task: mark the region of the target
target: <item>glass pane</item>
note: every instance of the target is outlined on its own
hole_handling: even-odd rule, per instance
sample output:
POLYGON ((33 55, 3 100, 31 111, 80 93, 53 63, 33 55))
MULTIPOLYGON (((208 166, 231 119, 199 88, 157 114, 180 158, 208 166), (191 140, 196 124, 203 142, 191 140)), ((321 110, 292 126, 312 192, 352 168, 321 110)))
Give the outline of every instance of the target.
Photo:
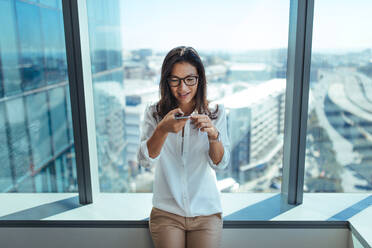
POLYGON ((18 181, 27 176, 28 169, 30 171, 31 163, 29 157, 30 150, 30 146, 29 142, 28 135, 25 123, 25 113, 24 109, 23 98, 21 97, 16 99, 5 102, 6 110, 5 118, 9 123, 9 129, 8 138, 10 142, 8 142, 9 146, 10 154, 9 158, 12 159, 13 163, 11 167, 15 172, 15 179, 18 181))
POLYGON ((35 5, 23 2, 16 1, 16 10, 17 28, 19 40, 18 41, 20 50, 19 55, 19 66, 22 79, 22 86, 23 90, 34 89, 45 85, 45 77, 44 73, 45 69, 44 64, 43 45, 40 21, 40 14, 39 7, 35 5))
POLYGON ((4 94, 0 94, 0 161, 0 192, 77 192, 76 168, 74 154, 71 115, 71 109, 69 101, 69 91, 67 79, 67 72, 62 13, 54 1, 43 1, 39 4, 31 1, 0 0, 0 21, 7 24, 2 26, 0 40, 0 65, 1 85, 4 94))
POLYGON ((55 162, 56 177, 57 185, 58 192, 63 192, 63 186, 62 169, 62 161, 59 157, 59 159, 56 159, 55 162))
POLYGON ((372 2, 359 0, 351 2, 344 1, 340 2, 325 0, 326 1, 315 1, 312 62, 311 66, 310 89, 305 166, 305 180, 304 191, 313 192, 372 192, 372 187, 372 59, 372 38, 370 30, 372 2))
MULTIPOLYGON (((116 0, 104 2, 97 0, 87 1, 89 28, 89 33, 91 54, 92 68, 92 73, 102 72, 106 72, 111 69, 116 69, 122 67, 122 44, 120 18, 120 1, 116 0)), ((110 73, 105 73, 105 75, 109 75, 110 73)))
POLYGON ((37 174, 34 178, 36 190, 36 192, 43 192, 43 187, 42 189, 43 185, 42 176, 43 175, 41 172, 37 174))
POLYGON ((112 1, 104 2, 97 0, 87 1, 89 33, 94 92, 94 97, 97 140, 97 148, 99 164, 100 188, 103 192, 129 192, 128 179, 128 169, 126 157, 125 130, 125 117, 122 90, 123 79, 122 56, 122 43, 120 17, 120 1, 112 1), (120 178, 124 180, 117 180, 120 178))
POLYGON ((140 135, 140 127, 145 108, 150 103, 158 101, 160 70, 164 57, 169 50, 180 45, 191 45, 201 54, 208 81, 208 99, 212 102, 223 102, 228 113, 228 128, 232 148, 230 165, 226 170, 217 174, 219 188, 225 192, 279 192, 281 185, 284 119, 284 105, 289 17, 289 1, 242 1, 232 4, 228 2, 204 2, 192 1, 170 4, 166 1, 147 1, 146 3, 129 1, 111 1, 106 3, 96 0, 87 2, 94 94, 98 157, 99 163, 100 187, 102 192, 152 192, 152 185, 154 178, 154 170, 146 169, 139 164, 136 158, 140 135))
POLYGON ((5 23, 8 25, 2 25, 0 39, 0 62, 3 85, 1 86, 3 90, 6 95, 10 95, 21 92, 21 79, 19 63, 18 58, 19 53, 18 49, 16 29, 15 28, 16 24, 16 20, 14 10, 14 2, 7 0, 0 0, 0 23, 5 23))
POLYGON ((5 114, 4 103, 0 103, 0 141, 1 139, 0 146, 0 160, 2 164, 2 166, 0 166, 0 191, 7 188, 14 183, 12 181, 10 162, 9 159, 8 139, 8 135, 7 128, 5 124, 5 114))
POLYGON ((53 140, 55 153, 57 154, 62 152, 68 148, 70 143, 68 139, 68 125, 66 105, 65 88, 63 87, 59 87, 50 91, 50 96, 51 102, 50 100, 51 120, 51 129, 53 140))
POLYGON ((45 8, 41 8, 42 33, 43 37, 47 37, 44 40, 44 47, 45 69, 45 75, 47 83, 50 84, 57 83, 62 81, 67 80, 67 67, 66 56, 63 31, 62 14, 61 12, 54 9, 45 8))
POLYGON ((61 2, 60 1, 54 0, 39 0, 40 3, 44 5, 48 5, 46 6, 57 8, 58 6, 57 2, 61 2))
POLYGON ((48 161, 50 160, 52 155, 51 146, 51 135, 48 120, 48 104, 46 96, 46 92, 42 92, 30 95, 26 97, 26 103, 28 119, 28 129, 31 142, 30 143, 31 148, 33 157, 33 165, 35 169, 38 169, 48 161))

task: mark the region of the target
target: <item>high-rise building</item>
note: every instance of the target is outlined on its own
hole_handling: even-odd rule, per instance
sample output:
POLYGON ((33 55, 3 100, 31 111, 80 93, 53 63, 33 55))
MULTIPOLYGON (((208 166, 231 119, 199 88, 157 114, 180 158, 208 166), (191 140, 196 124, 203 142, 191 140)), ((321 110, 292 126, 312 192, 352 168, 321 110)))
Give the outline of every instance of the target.
POLYGON ((257 179, 264 175, 269 176, 268 170, 272 167, 276 168, 271 176, 276 176, 278 171, 282 167, 281 163, 283 144, 284 118, 285 79, 273 79, 250 87, 215 102, 216 103, 223 103, 227 112, 227 122, 231 145, 231 154, 230 167, 224 172, 219 173, 219 178, 232 177, 241 184, 257 179))
MULTIPOLYGON (((1 143, 0 156, 5 163, 0 168, 0 192, 66 192, 77 191, 77 182, 73 133, 69 92, 62 6, 62 1, 38 1, 0 0, 0 21, 7 24, 1 28, 0 47, 0 130, 1 143)), ((108 104, 116 101, 107 92, 108 84, 115 83, 122 87, 124 71, 122 64, 122 48, 120 28, 106 30, 103 25, 120 27, 120 18, 119 11, 111 11, 120 7, 119 1, 87 1, 89 38, 92 76, 93 80, 97 126, 97 130, 105 129, 104 135, 97 135, 99 170, 106 171, 101 165, 114 163, 124 165, 119 161, 125 160, 125 150, 122 146, 124 131, 124 112, 117 109, 121 104, 108 104), (110 153, 103 153, 109 149, 110 153)), ((101 182, 102 187, 112 191, 111 178, 108 186, 101 182)), ((101 179, 106 177, 100 173, 101 179)))
POLYGON ((75 159, 68 83, 63 21, 61 7, 61 1, 50 2, 43 2, 0 0, 0 20, 2 24, 0 40, 0 156, 2 163, 0 170, 0 192, 77 192, 75 159))

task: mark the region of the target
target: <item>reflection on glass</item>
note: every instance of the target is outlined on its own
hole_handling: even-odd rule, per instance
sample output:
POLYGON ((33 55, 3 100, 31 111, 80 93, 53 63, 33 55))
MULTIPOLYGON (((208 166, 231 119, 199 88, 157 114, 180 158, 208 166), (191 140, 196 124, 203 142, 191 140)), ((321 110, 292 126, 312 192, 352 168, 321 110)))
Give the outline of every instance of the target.
POLYGON ((105 2, 97 0, 90 1, 87 1, 89 33, 92 67, 92 73, 102 72, 117 68, 122 66, 122 48, 120 24, 120 1, 114 0, 105 2))
POLYGON ((91 60, 93 77, 94 95, 95 113, 97 140, 97 153, 99 164, 100 188, 102 192, 130 192, 128 176, 127 149, 125 130, 125 108, 124 97, 122 93, 123 78, 121 29, 120 20, 120 1, 112 1, 104 2, 97 0, 87 1, 89 34, 91 54, 91 60))
POLYGON ((5 113, 4 104, 0 102, 0 141, 1 139, 0 146, 0 159, 2 166, 0 166, 0 189, 3 189, 9 187, 9 185, 12 185, 12 180, 10 163, 9 158, 9 149, 8 144, 7 129, 5 123, 5 113))
POLYGON ((26 103, 28 119, 28 127, 27 127, 29 134, 31 143, 33 160, 32 165, 34 169, 38 169, 42 167, 47 161, 51 159, 51 154, 52 156, 50 133, 48 119, 48 105, 45 91, 40 93, 33 94, 26 97, 26 103))
POLYGON ((63 186, 62 169, 62 163, 61 158, 59 158, 55 160, 56 179, 58 192, 63 192, 63 186))
POLYGON ((30 4, 23 2, 16 1, 16 10, 17 26, 19 37, 19 41, 18 39, 20 49, 19 58, 19 69, 22 79, 22 88, 26 90, 33 89, 43 86, 45 84, 44 69, 43 44, 40 23, 40 15, 39 8, 35 5, 30 4))
POLYGON ((7 24, 2 26, 0 40, 0 87, 2 91, 0 95, 0 155, 1 162, 0 169, 0 192, 77 192, 76 169, 72 130, 71 111, 67 78, 67 71, 61 5, 61 1, 28 1, 0 0, 0 21, 7 24))
POLYGON ((222 192, 279 192, 281 185, 284 119, 284 106, 289 8, 289 1, 280 2, 270 0, 241 2, 237 4, 218 2, 203 5, 194 1, 170 5, 163 1, 150 1, 145 4, 126 1, 111 1, 103 4, 101 0, 87 1, 88 19, 93 79, 98 158, 99 164, 100 188, 102 192, 151 192, 155 169, 145 169, 137 162, 136 155, 139 143, 140 127, 145 107, 158 100, 160 69, 166 52, 177 45, 189 45, 195 47, 202 57, 206 70, 208 85, 208 99, 213 103, 223 103, 227 109, 228 127, 232 148, 230 165, 225 171, 217 174, 218 184, 222 192), (198 4, 198 12, 193 8, 198 4), (260 23, 259 29, 254 24, 260 23))
POLYGON ((44 38, 44 51, 45 75, 47 83, 50 84, 62 81, 67 79, 67 66, 65 54, 65 49, 63 32, 62 13, 53 9, 46 8, 42 8, 41 10, 42 30, 42 34, 44 38))
POLYGON ((1 87, 6 95, 10 95, 21 92, 21 78, 20 73, 18 67, 18 53, 17 36, 15 28, 15 16, 13 2, 8 0, 0 0, 0 23, 5 23, 8 25, 2 25, 1 29, 0 42, 0 62, 3 85, 1 87))
POLYGON ((369 29, 368 23, 372 22, 369 10, 372 8, 372 3, 367 1, 354 1, 352 5, 346 2, 335 5, 333 1, 319 1, 315 3, 314 17, 313 50, 311 67, 309 104, 305 166, 305 181, 304 190, 310 192, 372 192, 372 72, 372 38, 364 31, 369 29), (336 18, 329 19, 329 10, 336 13, 336 18), (334 27, 332 33, 328 32, 330 26, 334 27), (349 18, 341 18, 347 13, 349 18))
POLYGON ((50 97, 51 101, 50 101, 51 119, 51 128, 53 140, 53 145, 55 154, 57 154, 69 147, 68 132, 68 124, 66 107, 65 94, 64 87, 59 87, 50 91, 50 97))
POLYGON ((30 152, 29 147, 28 133, 27 132, 25 122, 25 113, 23 101, 23 98, 18 98, 13 100, 8 101, 5 103, 7 115, 5 115, 9 124, 9 133, 8 138, 10 142, 7 143, 11 146, 7 148, 10 150, 10 157, 13 163, 12 165, 15 171, 15 177, 17 180, 22 180, 28 174, 32 167, 29 155, 30 152))

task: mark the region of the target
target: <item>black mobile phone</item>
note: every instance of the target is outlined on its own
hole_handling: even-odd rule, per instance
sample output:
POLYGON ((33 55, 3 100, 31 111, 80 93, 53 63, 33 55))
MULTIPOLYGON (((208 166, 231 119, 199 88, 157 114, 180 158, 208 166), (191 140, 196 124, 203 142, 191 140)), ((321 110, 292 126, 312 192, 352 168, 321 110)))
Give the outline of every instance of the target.
POLYGON ((190 118, 190 115, 184 116, 180 113, 176 113, 175 115, 175 119, 177 120, 186 119, 190 118))

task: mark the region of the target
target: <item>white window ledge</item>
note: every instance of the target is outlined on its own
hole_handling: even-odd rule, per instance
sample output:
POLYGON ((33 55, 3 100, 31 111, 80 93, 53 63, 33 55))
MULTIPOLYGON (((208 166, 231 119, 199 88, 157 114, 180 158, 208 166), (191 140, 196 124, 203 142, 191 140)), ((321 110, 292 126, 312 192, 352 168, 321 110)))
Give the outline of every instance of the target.
MULTIPOLYGON (((242 222, 253 225, 263 224, 267 225, 281 223, 303 223, 302 226, 314 222, 335 223, 339 222, 350 223, 352 229, 365 240, 368 245, 372 247, 372 194, 352 193, 310 193, 304 194, 303 204, 296 206, 291 206, 281 203, 280 193, 222 193, 224 223, 232 224, 242 222)), ((125 194, 115 193, 103 193, 96 196, 93 204, 85 205, 79 205, 78 194, 58 193, 1 193, 0 198, 0 227, 7 220, 19 220, 80 221, 125 221, 125 223, 146 223, 152 207, 152 193, 129 193, 125 194)))

